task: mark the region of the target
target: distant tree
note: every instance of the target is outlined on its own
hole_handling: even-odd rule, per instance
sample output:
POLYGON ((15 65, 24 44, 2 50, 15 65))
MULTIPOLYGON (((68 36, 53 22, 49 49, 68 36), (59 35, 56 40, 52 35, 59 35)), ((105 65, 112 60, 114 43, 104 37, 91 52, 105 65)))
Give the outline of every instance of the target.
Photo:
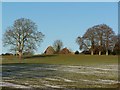
POLYGON ((95 32, 97 31, 92 27, 93 28, 89 28, 83 36, 84 38, 90 41, 91 46, 90 51, 91 49, 91 55, 95 54, 94 53, 95 40, 96 34, 95 32))
POLYGON ((114 41, 115 37, 115 34, 113 30, 111 29, 113 28, 111 28, 105 24, 99 24, 101 25, 97 25, 93 27, 96 31, 98 38, 97 37, 98 41, 98 44, 100 48, 99 49, 99 55, 101 55, 101 53, 103 50, 104 47, 106 51, 106 55, 108 55, 108 51, 112 48, 110 47, 113 47, 115 43, 114 41))
POLYGON ((61 50, 63 46, 63 42, 60 40, 55 40, 53 44, 53 48, 54 48, 56 53, 57 53, 61 50))
MULTIPOLYGON (((92 56, 94 54, 94 46, 95 46, 95 41, 96 41, 96 32, 95 29, 93 27, 92 28, 88 28, 87 31, 85 33, 82 38, 81 37, 79 37, 79 42, 81 44, 81 46, 84 46, 84 48, 86 48, 86 49, 90 49, 91 53, 92 56), (82 42, 81 41, 82 41, 82 42), (81 43, 80 42, 81 42, 81 43)), ((81 47, 82 49, 83 47, 81 47)), ((86 51, 86 50, 85 51, 86 51)))
POLYGON ((101 52, 105 50, 106 51, 106 55, 108 55, 108 51, 113 49, 114 45, 115 45, 116 39, 114 31, 111 29, 113 28, 111 28, 105 24, 99 24, 101 25, 96 25, 90 28, 88 28, 84 35, 81 37, 77 37, 77 40, 76 41, 80 47, 80 49, 84 49, 84 51, 89 51, 87 50, 88 48, 91 52, 91 54, 92 56, 95 52, 96 54, 98 50, 99 51, 99 55, 101 55, 101 52))
POLYGON ((115 45, 114 50, 113 48, 113 53, 116 55, 120 55, 120 44, 117 42, 115 45))
POLYGON ((98 54, 99 52, 99 48, 101 48, 97 45, 95 45, 94 48, 94 54, 98 54))
POLYGON ((79 49, 84 51, 85 49, 85 51, 89 49, 89 47, 88 43, 84 42, 87 41, 82 37, 78 36, 80 37, 77 37, 76 42, 79 46, 79 49))
POLYGON ((11 53, 6 53, 1 55, 5 56, 13 56, 13 54, 11 53))
POLYGON ((99 51, 99 55, 101 55, 101 53, 103 50, 103 41, 104 29, 103 30, 102 25, 96 25, 92 27, 95 31, 96 35, 97 43, 99 47, 98 46, 99 51))
POLYGON ((117 38, 117 41, 115 45, 113 50, 113 54, 118 55, 120 55, 120 33, 117 38))
POLYGON ((16 22, 14 22, 13 26, 7 28, 6 32, 4 34, 3 38, 3 42, 4 46, 9 46, 11 51, 14 51, 18 53, 19 54, 19 58, 21 58, 23 53, 26 52, 32 52, 36 50, 37 48, 37 46, 39 46, 41 41, 43 41, 43 38, 44 36, 41 32, 37 31, 37 27, 36 23, 35 23, 29 19, 21 18, 14 21, 16 22))

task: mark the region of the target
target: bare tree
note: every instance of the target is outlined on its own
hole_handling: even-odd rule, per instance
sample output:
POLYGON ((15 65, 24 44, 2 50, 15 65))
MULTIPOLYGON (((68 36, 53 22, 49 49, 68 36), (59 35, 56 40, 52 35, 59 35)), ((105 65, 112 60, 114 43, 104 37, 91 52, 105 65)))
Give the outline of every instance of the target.
POLYGON ((53 44, 53 46, 57 54, 59 51, 60 51, 63 46, 63 42, 60 40, 55 40, 53 44))
POLYGON ((99 55, 101 55, 101 53, 103 50, 103 40, 104 42, 103 38, 105 33, 104 30, 104 26, 100 25, 96 25, 92 27, 95 31, 96 35, 97 44, 99 47, 99 55))
POLYGON ((113 41, 115 38, 115 34, 112 29, 113 28, 111 28, 105 24, 101 24, 93 27, 96 31, 97 32, 99 47, 100 45, 99 51, 99 55, 101 55, 101 52, 103 48, 104 46, 106 50, 106 55, 108 55, 108 50, 110 50, 110 48, 114 46, 115 42, 113 41))
POLYGON ((117 41, 117 39, 113 30, 111 29, 113 28, 108 27, 110 26, 104 25, 105 29, 105 35, 106 43, 105 41, 106 49, 106 55, 108 55, 108 50, 112 49, 115 45, 115 44, 117 41))
POLYGON ((4 46, 9 46, 11 51, 15 51, 19 54, 19 58, 21 58, 23 53, 27 51, 30 52, 32 52, 36 50, 37 48, 37 46, 39 46, 41 41, 43 41, 43 38, 44 36, 41 32, 37 31, 37 25, 32 21, 29 19, 22 18, 15 20, 15 21, 12 27, 8 27, 5 33, 4 32, 3 41, 4 46))
POLYGON ((114 31, 108 26, 105 24, 99 24, 101 25, 96 25, 88 29, 83 36, 84 37, 78 37, 76 41, 77 41, 77 42, 80 47, 80 49, 87 48, 88 50, 88 46, 91 46, 90 51, 91 51, 91 55, 93 55, 95 50, 95 47, 98 47, 99 53, 100 56, 101 54, 101 53, 105 48, 106 50, 106 55, 108 55, 108 50, 114 49, 113 48, 116 42, 116 39, 114 31), (87 42, 84 41, 88 41, 91 43, 89 45, 85 43, 87 42))
POLYGON ((96 30, 92 27, 93 28, 89 28, 83 36, 84 39, 85 37, 85 39, 90 41, 91 46, 90 51, 91 49, 91 55, 95 54, 94 53, 95 42, 96 40, 95 41, 96 37, 96 30))
POLYGON ((120 55, 120 34, 118 34, 117 38, 117 42, 116 42, 114 47, 113 48, 113 53, 117 55, 120 55))
POLYGON ((89 49, 89 44, 85 42, 85 39, 84 38, 79 36, 78 38, 77 36, 76 42, 79 46, 80 51, 81 50, 85 50, 85 51, 89 49))

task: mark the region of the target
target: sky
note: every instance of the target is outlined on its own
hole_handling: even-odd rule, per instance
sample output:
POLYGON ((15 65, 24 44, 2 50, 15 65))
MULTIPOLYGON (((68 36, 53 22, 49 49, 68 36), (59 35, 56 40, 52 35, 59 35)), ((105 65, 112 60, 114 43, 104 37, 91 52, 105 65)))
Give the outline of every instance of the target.
POLYGON ((3 2, 29 2, 27 1, 32 2, 119 2, 119 0, 0 0, 3 2))
MULTIPOLYGON (((4 33, 7 27, 12 26, 15 20, 21 18, 26 18, 30 19, 36 23, 38 27, 38 30, 42 32, 45 36, 45 37, 43 40, 43 41, 38 49, 35 53, 43 53, 47 47, 51 45, 52 46, 54 41, 60 39, 63 43, 64 47, 68 47, 67 48, 72 50, 73 51, 79 50, 79 46, 77 45, 75 41, 78 36, 82 36, 86 31, 89 28, 95 25, 102 24, 106 24, 111 27, 116 34, 118 33, 118 3, 116 2, 31 2, 33 3, 27 2, 3 2, 2 5, 2 33, 4 33)), ((3 53, 9 52, 8 49, 9 48, 3 47, 2 50, 3 53)))
MULTIPOLYGON (((2 24, 0 24, 0 55, 2 52, 2 24)), ((2 23, 2 3, 0 1, 0 23, 2 23)))

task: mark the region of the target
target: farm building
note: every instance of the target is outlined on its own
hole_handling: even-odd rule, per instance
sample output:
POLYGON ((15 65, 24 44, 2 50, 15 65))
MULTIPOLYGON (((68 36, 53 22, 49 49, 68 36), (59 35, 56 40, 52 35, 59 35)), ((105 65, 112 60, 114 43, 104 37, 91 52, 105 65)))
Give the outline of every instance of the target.
POLYGON ((60 54, 70 54, 71 53, 67 48, 63 48, 59 53, 60 54))
POLYGON ((52 46, 50 46, 45 50, 44 54, 49 55, 56 53, 55 52, 55 51, 52 46))

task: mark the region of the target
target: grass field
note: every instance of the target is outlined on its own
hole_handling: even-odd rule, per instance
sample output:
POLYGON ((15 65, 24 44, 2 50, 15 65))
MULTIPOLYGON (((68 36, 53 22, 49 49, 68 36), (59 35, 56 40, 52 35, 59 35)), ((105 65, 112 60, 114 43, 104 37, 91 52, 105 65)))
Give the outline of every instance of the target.
POLYGON ((2 57, 2 64, 17 63, 21 63, 19 62, 26 63, 30 63, 34 64, 32 63, 36 64, 40 63, 41 64, 57 64, 72 65, 83 65, 81 64, 85 65, 89 65, 100 64, 117 64, 118 62, 118 56, 104 56, 106 55, 101 56, 95 55, 97 56, 85 55, 38 55, 34 56, 30 56, 26 57, 21 60, 17 60, 19 59, 16 57, 8 56, 2 57))
POLYGON ((2 57, 2 68, 3 86, 6 88, 24 88, 28 89, 33 88, 40 88, 45 89, 49 88, 54 89, 73 88, 114 88, 118 87, 118 56, 101 56, 95 55, 97 56, 85 55, 38 55, 34 56, 30 56, 24 57, 21 61, 16 58, 18 57, 6 56, 2 57))

